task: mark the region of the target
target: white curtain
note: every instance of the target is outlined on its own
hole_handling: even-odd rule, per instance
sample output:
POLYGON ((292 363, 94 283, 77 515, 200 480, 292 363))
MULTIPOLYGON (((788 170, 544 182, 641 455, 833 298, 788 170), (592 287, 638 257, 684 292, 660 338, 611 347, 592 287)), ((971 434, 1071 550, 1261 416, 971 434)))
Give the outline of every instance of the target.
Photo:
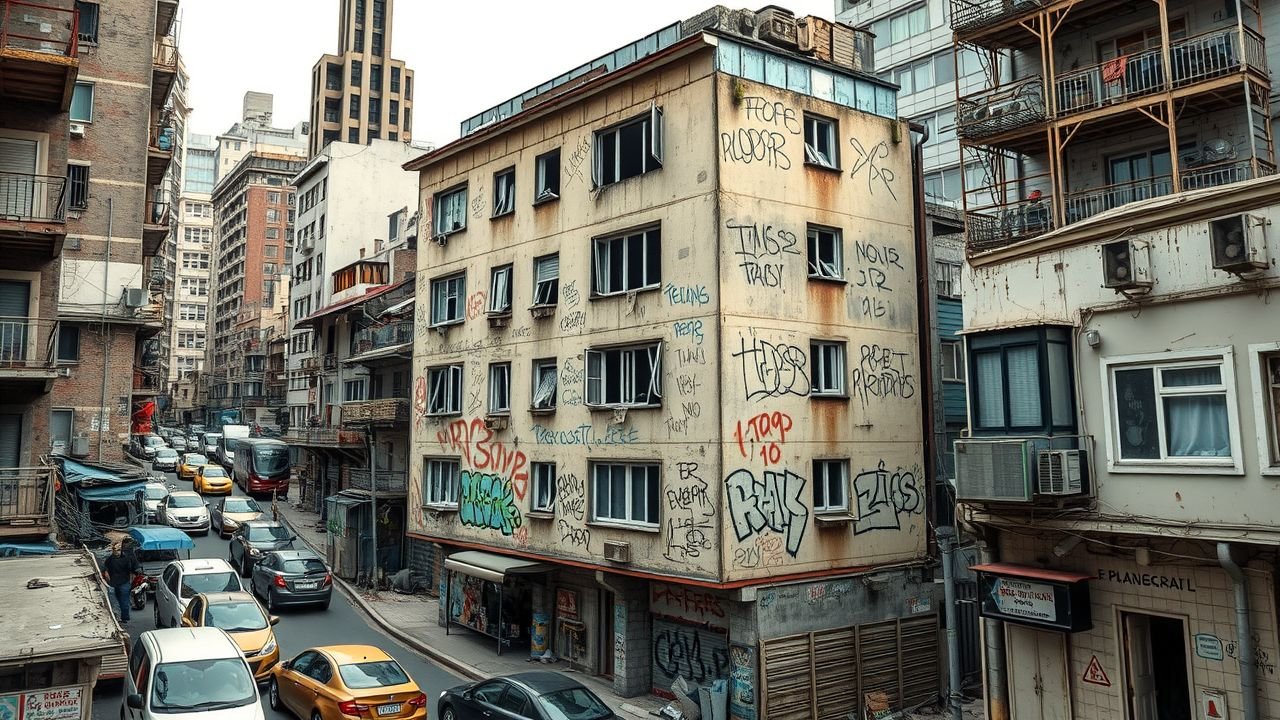
MULTIPOLYGON (((1231 455, 1230 432, 1225 393, 1190 396, 1165 396, 1164 403, 1168 455, 1179 457, 1227 457, 1231 455)), ((1183 387, 1216 386, 1221 384, 1221 369, 1216 366, 1194 368, 1179 368, 1175 370, 1166 370, 1161 373, 1161 382, 1164 387, 1183 387)))

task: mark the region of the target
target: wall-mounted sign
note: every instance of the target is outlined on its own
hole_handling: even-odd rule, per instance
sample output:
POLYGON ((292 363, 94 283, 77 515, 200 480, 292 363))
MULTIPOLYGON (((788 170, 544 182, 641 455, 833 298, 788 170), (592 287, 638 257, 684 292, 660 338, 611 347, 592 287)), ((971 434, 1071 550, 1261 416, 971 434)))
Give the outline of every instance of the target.
POLYGON ((82 687, 69 687, 68 688, 52 689, 12 695, 0 696, 0 720, 78 720, 82 715, 82 687))
POLYGON ((1097 656, 1093 655, 1082 676, 1084 682, 1106 687, 1110 687, 1112 683, 1103 669, 1097 656))
POLYGON ((578 620, 578 595, 575 590, 563 588, 558 588, 556 592, 556 610, 561 619, 570 620, 578 620))
POLYGON ((1219 638, 1211 634, 1202 634, 1194 635, 1194 644, 1196 653, 1198 657, 1205 659, 1217 661, 1222 661, 1224 657, 1223 645, 1219 638))
POLYGON ((980 609, 982 616, 1016 623, 1044 628, 1076 632, 1092 629, 1091 612, 1088 588, 1089 575, 1022 566, 1006 563, 990 563, 972 567, 978 572, 980 609))

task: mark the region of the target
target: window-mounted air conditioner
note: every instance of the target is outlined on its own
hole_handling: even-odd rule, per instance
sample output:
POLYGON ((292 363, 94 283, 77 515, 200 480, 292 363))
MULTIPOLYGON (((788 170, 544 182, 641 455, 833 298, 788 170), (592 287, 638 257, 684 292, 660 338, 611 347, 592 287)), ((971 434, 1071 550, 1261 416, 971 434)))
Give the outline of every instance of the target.
POLYGON ((1103 244, 1101 248, 1103 272, 1103 287, 1123 292, 1144 292, 1149 291, 1153 283, 1150 266, 1150 244, 1144 241, 1131 239, 1123 239, 1103 244))
POLYGON ((1213 268, 1240 275, 1257 272, 1266 269, 1269 265, 1266 242, 1265 228, 1268 222, 1265 218, 1246 214, 1241 214, 1208 222, 1213 268))
POLYGON ((957 500, 1008 502, 1030 502, 1033 498, 1033 449, 1029 440, 1021 439, 970 439, 959 439, 954 443, 957 500))
POLYGON ((630 545, 628 542, 612 541, 605 541, 604 546, 604 556, 607 561, 618 563, 630 563, 630 545))
POLYGON ((1082 450, 1066 449, 1055 449, 1051 450, 1040 450, 1037 455, 1037 494, 1051 496, 1071 496, 1083 494, 1084 490, 1083 478, 1084 454, 1082 450))
POLYGON ((85 137, 86 128, 83 123, 69 123, 69 134, 74 137, 85 137))

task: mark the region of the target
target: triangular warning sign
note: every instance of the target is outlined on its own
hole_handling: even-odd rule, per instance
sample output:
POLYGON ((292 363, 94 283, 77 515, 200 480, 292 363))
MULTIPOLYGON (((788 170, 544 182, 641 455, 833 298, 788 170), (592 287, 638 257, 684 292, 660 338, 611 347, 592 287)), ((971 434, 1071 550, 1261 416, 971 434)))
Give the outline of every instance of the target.
POLYGON ((1093 655, 1082 677, 1083 681, 1089 683, 1107 687, 1111 687, 1111 682, 1102 667, 1096 655, 1093 655))

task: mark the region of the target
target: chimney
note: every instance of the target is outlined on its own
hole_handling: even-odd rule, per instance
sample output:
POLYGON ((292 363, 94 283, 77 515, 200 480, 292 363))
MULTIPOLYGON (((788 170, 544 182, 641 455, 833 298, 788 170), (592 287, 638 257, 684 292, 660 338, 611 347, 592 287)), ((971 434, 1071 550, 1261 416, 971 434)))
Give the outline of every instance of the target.
POLYGON ((374 254, 376 255, 382 252, 384 243, 383 239, 374 239, 374 254))
POLYGON ((359 249, 359 258, 362 259, 365 257, 365 250, 363 247, 359 249))

